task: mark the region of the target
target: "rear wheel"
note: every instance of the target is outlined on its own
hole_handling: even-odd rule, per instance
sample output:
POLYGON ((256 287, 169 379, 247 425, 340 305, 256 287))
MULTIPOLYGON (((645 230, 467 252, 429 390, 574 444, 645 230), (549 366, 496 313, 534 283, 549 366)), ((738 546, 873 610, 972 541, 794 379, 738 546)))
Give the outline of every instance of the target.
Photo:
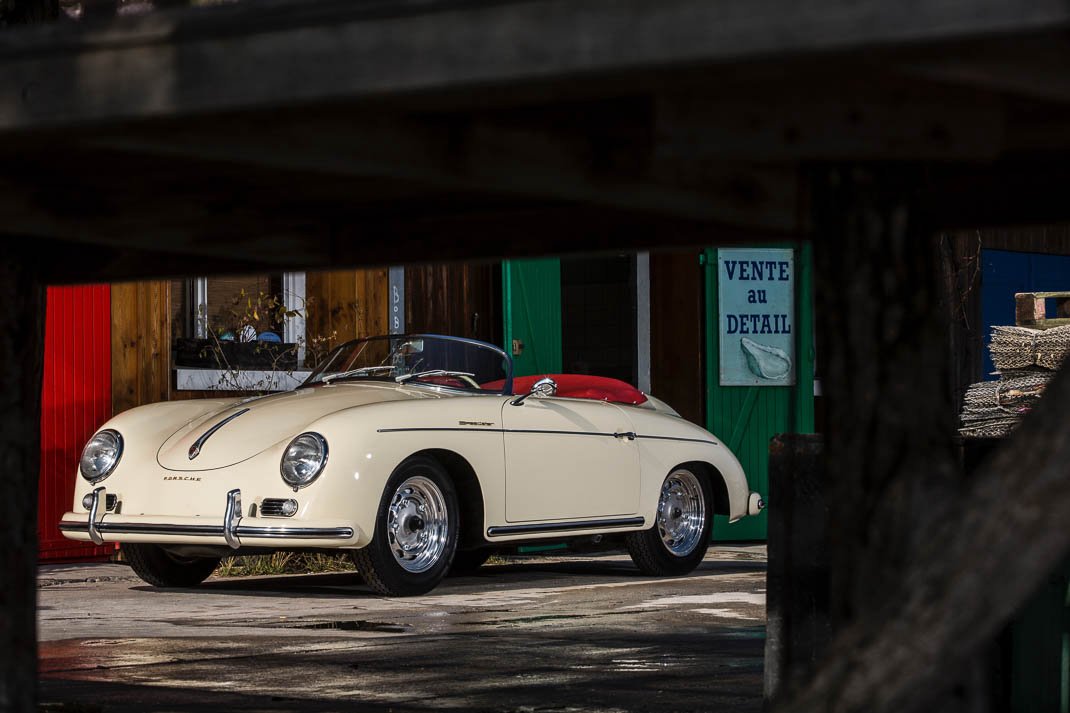
POLYGON ((390 596, 411 596, 425 593, 433 589, 446 575, 454 558, 459 530, 459 507, 456 491, 445 469, 436 460, 418 455, 403 462, 390 477, 382 497, 372 540, 366 547, 352 552, 353 561, 369 585, 379 593, 390 596))
POLYGON ((705 556, 711 536, 713 515, 711 486, 706 475, 687 468, 677 468, 664 479, 657 508, 655 525, 647 530, 626 535, 626 546, 634 562, 644 574, 656 576, 684 575, 695 569, 705 556))
POLYGON ((148 584, 158 587, 193 587, 204 581, 214 570, 220 562, 220 558, 184 557, 172 554, 159 545, 136 543, 123 544, 121 549, 134 572, 148 584))

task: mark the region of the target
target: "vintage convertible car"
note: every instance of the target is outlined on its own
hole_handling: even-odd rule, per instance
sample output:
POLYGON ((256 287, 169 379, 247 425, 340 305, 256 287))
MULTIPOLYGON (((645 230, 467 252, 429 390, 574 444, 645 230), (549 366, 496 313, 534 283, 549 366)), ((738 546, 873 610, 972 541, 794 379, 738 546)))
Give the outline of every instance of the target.
POLYGON ((761 511, 762 497, 750 491, 737 458, 708 432, 680 418, 670 407, 620 381, 586 376, 513 377, 511 358, 498 347, 472 340, 432 335, 401 335, 356 340, 337 347, 294 391, 254 398, 165 402, 136 408, 116 416, 92 437, 81 457, 73 507, 59 527, 71 539, 121 543, 134 572, 155 586, 192 586, 204 580, 225 554, 333 548, 348 549, 368 585, 388 596, 429 592, 448 572, 479 567, 491 552, 540 541, 596 542, 621 538, 640 570, 651 575, 681 575, 694 569, 706 553, 715 512, 735 520, 761 511))

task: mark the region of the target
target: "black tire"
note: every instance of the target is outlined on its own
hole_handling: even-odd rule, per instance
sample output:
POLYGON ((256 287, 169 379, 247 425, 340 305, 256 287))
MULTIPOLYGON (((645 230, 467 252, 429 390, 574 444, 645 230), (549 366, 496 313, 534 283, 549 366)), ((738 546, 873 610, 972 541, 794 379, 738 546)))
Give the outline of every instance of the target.
POLYGON ((172 554, 159 545, 135 543, 121 545, 121 550, 135 573, 148 584, 158 587, 193 587, 199 585, 213 572, 220 562, 220 558, 182 557, 172 554))
POLYGON ((712 533, 713 515, 713 502, 711 485, 706 474, 687 467, 675 468, 666 478, 658 508, 658 520, 653 527, 643 531, 628 533, 625 538, 626 547, 633 561, 643 574, 651 576, 679 576, 692 572, 702 561, 708 548, 712 533), (665 488, 673 477, 691 478, 701 491, 703 522, 693 547, 684 553, 674 553, 663 538, 660 524, 666 499, 665 488))
MULTIPOLYGON (((391 596, 414 596, 429 592, 445 577, 455 556, 460 525, 460 509, 455 487, 443 466, 431 457, 415 456, 400 464, 388 480, 379 505, 372 541, 365 547, 351 552, 351 558, 367 584, 380 594, 391 596), (391 535, 391 508, 397 495, 402 503, 415 502, 413 491, 406 498, 400 491, 401 486, 412 479, 421 488, 430 491, 425 480, 437 487, 445 513, 445 518, 432 519, 432 528, 437 521, 444 531, 441 548, 425 547, 418 551, 438 553, 423 563, 409 562, 410 567, 420 566, 419 572, 405 568, 394 554, 395 544, 391 535)), ((404 521, 398 523, 398 532, 409 538, 421 536, 412 534, 424 530, 427 525, 409 510, 402 510, 404 521), (418 528, 410 528, 408 523, 417 520, 418 528)), ((433 496, 423 501, 430 506, 433 496)))
POLYGON ((494 551, 484 547, 483 549, 465 550, 460 550, 455 553, 453 562, 447 576, 465 576, 475 574, 483 564, 485 564, 494 551))

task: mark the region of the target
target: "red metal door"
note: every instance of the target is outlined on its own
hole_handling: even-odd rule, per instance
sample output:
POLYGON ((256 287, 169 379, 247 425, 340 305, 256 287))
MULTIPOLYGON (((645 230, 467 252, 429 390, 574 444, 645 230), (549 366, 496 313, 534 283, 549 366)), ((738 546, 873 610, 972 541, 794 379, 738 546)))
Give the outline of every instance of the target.
POLYGON ((111 414, 110 286, 106 285, 89 286, 48 288, 47 299, 41 429, 41 461, 38 520, 40 559, 46 561, 104 558, 115 549, 110 545, 100 547, 75 542, 62 537, 56 522, 71 508, 76 471, 81 449, 92 434, 111 414))

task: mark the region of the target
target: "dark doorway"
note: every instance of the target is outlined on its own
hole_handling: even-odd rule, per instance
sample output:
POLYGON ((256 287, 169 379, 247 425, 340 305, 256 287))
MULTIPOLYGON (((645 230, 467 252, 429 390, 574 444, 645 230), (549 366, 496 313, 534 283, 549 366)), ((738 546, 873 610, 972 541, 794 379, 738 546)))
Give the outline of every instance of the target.
POLYGON ((562 332, 563 372, 591 374, 616 378, 634 384, 637 380, 636 273, 634 255, 625 255, 561 259, 562 332))

